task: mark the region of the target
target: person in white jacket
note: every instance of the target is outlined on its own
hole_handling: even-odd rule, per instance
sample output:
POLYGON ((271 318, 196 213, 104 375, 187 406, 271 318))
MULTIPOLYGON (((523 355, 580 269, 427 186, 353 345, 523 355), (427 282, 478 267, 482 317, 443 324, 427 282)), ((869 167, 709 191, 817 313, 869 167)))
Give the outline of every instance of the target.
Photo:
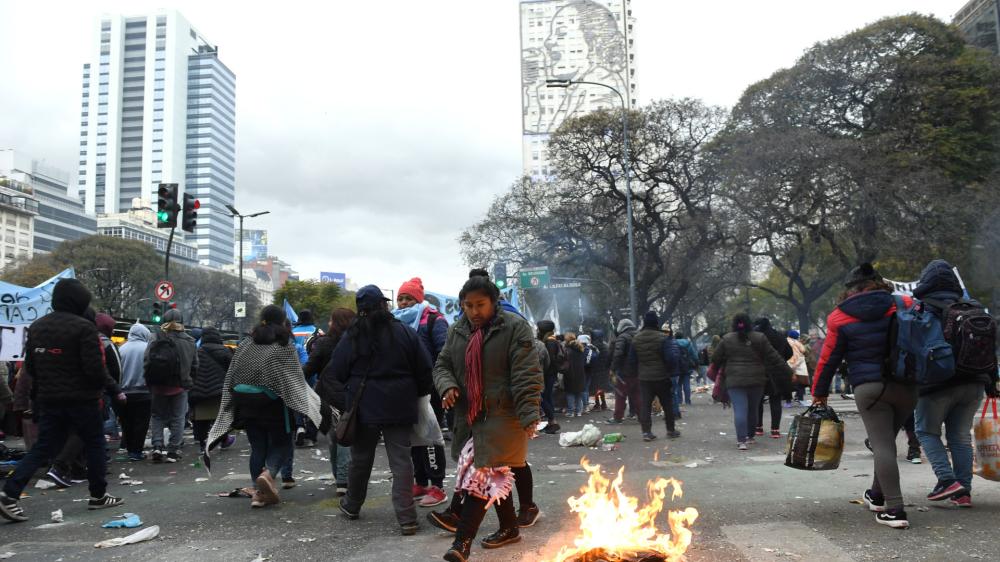
POLYGON ((810 374, 808 369, 807 352, 806 346, 799 339, 800 333, 794 329, 787 332, 787 339, 793 353, 792 357, 788 360, 788 364, 794 371, 793 377, 794 399, 800 406, 809 406, 805 401, 805 389, 809 386, 811 381, 810 374))

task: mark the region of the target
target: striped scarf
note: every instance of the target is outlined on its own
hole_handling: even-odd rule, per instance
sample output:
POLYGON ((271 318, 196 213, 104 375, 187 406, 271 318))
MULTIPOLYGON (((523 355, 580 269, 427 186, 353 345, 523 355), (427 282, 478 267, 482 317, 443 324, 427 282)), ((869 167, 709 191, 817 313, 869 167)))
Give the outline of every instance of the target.
POLYGON ((484 337, 486 325, 473 331, 468 343, 465 355, 465 379, 468 404, 467 421, 470 427, 482 408, 483 389, 482 356, 484 337))

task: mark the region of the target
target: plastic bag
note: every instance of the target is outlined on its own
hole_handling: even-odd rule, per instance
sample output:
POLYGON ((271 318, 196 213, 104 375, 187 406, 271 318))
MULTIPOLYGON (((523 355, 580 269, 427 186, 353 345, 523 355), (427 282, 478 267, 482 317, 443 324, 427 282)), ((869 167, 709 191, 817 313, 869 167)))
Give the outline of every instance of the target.
POLYGON ((599 429, 595 426, 591 424, 586 424, 581 431, 575 432, 566 432, 560 433, 559 439, 559 443, 561 447, 578 446, 594 447, 602 439, 602 435, 599 429))
POLYGON ((997 398, 988 398, 984 404, 981 417, 974 425, 975 446, 974 451, 974 464, 973 473, 985 479, 995 481, 1000 481, 1000 422, 997 411, 997 398), (987 409, 992 403, 992 417, 987 417, 987 409))
POLYGON ((99 542, 95 544, 95 548, 108 548, 137 543, 153 539, 157 537, 160 531, 160 527, 156 525, 150 527, 124 537, 118 537, 99 542))
POLYGON ((436 416, 430 402, 430 394, 422 397, 418 398, 417 408, 418 412, 418 420, 411 430, 411 446, 420 447, 434 446, 435 445, 444 446, 444 441, 443 436, 436 416))
POLYGON ((832 407, 825 406, 811 406, 803 413, 795 416, 788 433, 785 466, 803 470, 833 470, 839 467, 844 447, 844 422, 839 419, 832 407))

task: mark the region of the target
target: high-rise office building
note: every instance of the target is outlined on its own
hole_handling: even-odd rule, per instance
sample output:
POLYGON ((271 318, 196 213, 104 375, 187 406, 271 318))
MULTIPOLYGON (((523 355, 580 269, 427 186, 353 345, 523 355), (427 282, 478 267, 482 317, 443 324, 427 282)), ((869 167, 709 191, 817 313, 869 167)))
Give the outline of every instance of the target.
POLYGON ((151 15, 102 18, 92 61, 84 65, 78 189, 84 192, 87 213, 108 215, 129 211, 134 198, 153 200, 159 182, 178 183, 182 192, 191 193, 201 201, 196 232, 184 238, 198 247, 198 262, 219 268, 233 263, 234 222, 225 207, 235 202, 235 76, 218 58, 218 50, 178 13, 170 11, 151 15))
POLYGON ((619 96, 605 87, 583 84, 573 85, 566 89, 546 87, 546 80, 555 79, 595 82, 611 86, 620 92, 629 109, 637 105, 633 42, 634 26, 630 0, 520 0, 523 151, 523 173, 539 179, 553 174, 548 157, 548 137, 568 118, 580 116, 601 108, 621 108, 619 96))
POLYGON ((971 0, 955 15, 953 23, 958 27, 962 35, 968 43, 988 50, 995 54, 1000 54, 1000 0, 971 0))

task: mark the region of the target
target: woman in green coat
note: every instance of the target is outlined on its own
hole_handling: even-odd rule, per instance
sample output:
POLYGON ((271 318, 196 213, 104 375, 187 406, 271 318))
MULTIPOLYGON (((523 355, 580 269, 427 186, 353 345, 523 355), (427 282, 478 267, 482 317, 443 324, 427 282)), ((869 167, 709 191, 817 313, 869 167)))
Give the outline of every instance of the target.
POLYGON ((489 506, 495 503, 501 529, 480 541, 483 548, 496 548, 521 540, 511 492, 514 485, 514 470, 526 466, 528 438, 534 435, 539 416, 542 374, 538 356, 534 349, 532 328, 522 318, 499 308, 500 293, 496 286, 483 271, 475 269, 459 294, 464 314, 449 331, 446 345, 439 355, 434 371, 434 381, 445 408, 454 408, 455 420, 452 454, 458 461, 456 493, 447 511, 430 513, 428 518, 435 526, 455 533, 455 541, 443 558, 452 562, 465 562, 469 557, 472 542, 489 506))

